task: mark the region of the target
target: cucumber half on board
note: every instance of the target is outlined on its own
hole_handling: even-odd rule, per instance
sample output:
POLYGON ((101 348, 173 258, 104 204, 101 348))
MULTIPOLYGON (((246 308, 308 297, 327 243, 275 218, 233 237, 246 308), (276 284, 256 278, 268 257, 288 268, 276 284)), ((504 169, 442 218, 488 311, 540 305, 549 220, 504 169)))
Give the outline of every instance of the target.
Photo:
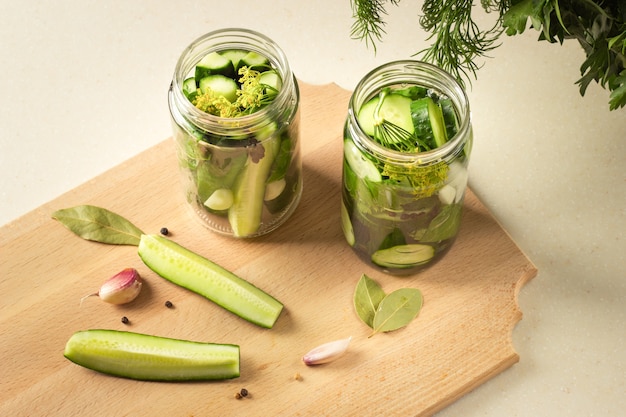
POLYGON ((162 236, 154 235, 142 235, 140 241, 138 249, 139 256, 148 267, 162 277, 178 285, 205 297, 242 318, 262 327, 271 328, 278 318, 283 308, 283 304, 273 297, 242 278, 207 259, 162 236))
POLYGON ((64 355, 67 359, 83 367, 106 374, 131 379, 151 381, 172 381, 217 380, 240 377, 240 351, 238 345, 206 343, 175 339, 130 332, 100 329, 75 332, 66 343, 64 355))

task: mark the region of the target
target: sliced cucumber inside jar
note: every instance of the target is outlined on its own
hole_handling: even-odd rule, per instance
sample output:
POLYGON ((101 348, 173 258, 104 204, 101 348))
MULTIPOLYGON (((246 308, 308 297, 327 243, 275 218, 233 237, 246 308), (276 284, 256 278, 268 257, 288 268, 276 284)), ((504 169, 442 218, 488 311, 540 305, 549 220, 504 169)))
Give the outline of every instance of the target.
POLYGON ((373 253, 371 258, 373 263, 384 268, 390 268, 401 269, 410 268, 424 264, 431 260, 434 256, 435 252, 433 246, 422 244, 408 244, 395 246, 385 249, 379 250, 373 253))

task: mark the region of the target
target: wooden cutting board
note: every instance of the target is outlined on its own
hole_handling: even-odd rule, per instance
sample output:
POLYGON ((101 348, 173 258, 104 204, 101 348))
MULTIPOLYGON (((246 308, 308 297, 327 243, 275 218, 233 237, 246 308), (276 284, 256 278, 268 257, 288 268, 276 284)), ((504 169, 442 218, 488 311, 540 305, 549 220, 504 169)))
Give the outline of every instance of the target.
POLYGON ((314 86, 301 83, 301 101, 304 190, 300 205, 289 222, 268 236, 252 240, 237 240, 217 235, 203 228, 188 210, 180 189, 173 141, 169 139, 1 228, 0 233, 0 415, 5 416, 272 416, 320 416, 431 415, 518 361, 511 339, 512 330, 521 317, 516 298, 521 288, 537 271, 472 192, 468 192, 460 236, 442 261, 422 273, 407 277, 388 276, 361 263, 344 241, 340 225, 340 192, 343 124, 350 93, 334 85, 314 86), (163 280, 142 264, 133 246, 110 246, 81 240, 50 217, 54 210, 82 204, 96 204, 121 214, 149 234, 168 226, 172 239, 226 267, 283 301, 285 310, 272 330, 262 329, 232 315, 203 298, 163 280), (63 357, 64 344, 74 331, 92 328, 111 328, 192 340, 236 344, 241 346, 241 377, 233 380, 203 383, 167 383, 141 382, 105 376, 73 364, 63 357), (407 285, 421 289, 426 300, 419 317, 406 328, 368 338, 369 329, 358 320, 351 303, 354 289, 363 272, 379 282, 387 293, 407 285), (136 267, 146 281, 139 299, 127 306, 111 306, 93 297, 79 304, 80 297, 96 291, 103 281, 125 267, 136 267), (350 336, 354 337, 347 354, 334 363, 308 368, 300 361, 303 354, 319 344, 350 336), (251 396, 237 400, 233 394, 246 387, 251 396), (121 323, 122 315, 131 319, 128 325, 121 323), (163 306, 169 299, 175 308, 163 306))

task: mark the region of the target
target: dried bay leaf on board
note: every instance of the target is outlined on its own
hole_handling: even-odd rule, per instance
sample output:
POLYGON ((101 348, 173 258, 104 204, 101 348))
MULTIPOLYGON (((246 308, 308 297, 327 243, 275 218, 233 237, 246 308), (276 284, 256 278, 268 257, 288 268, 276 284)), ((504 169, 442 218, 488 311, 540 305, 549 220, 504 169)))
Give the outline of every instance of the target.
POLYGON ((357 314, 364 323, 373 328, 374 317, 380 303, 385 297, 385 293, 377 282, 363 274, 356 286, 354 296, 354 306, 357 314))
POLYGON ((423 297, 420 289, 410 288, 403 288, 392 292, 383 299, 378 306, 373 322, 373 331, 372 335, 379 332, 387 332, 399 329, 409 324, 412 320, 416 318, 423 304, 423 297))
POLYGON ((58 210, 52 214, 52 218, 56 219, 75 234, 85 239, 102 243, 121 245, 138 245, 143 232, 129 221, 121 216, 115 213, 103 208, 91 205, 82 205, 58 210))

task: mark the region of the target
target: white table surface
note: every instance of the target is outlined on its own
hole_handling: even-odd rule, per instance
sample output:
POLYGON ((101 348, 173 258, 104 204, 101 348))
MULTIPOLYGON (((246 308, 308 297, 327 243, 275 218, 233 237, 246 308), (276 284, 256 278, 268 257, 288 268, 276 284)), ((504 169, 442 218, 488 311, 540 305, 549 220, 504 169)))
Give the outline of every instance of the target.
MULTIPOLYGON (((481 70, 469 93, 476 139, 471 164, 471 186, 540 271, 536 278, 525 286, 518 297, 524 317, 512 334, 521 361, 441 412, 440 416, 623 416, 626 409, 626 145, 626 109, 608 112, 608 93, 593 84, 582 99, 575 84, 584 53, 573 40, 562 46, 536 42, 537 32, 530 31, 521 36, 506 38, 481 70)), ((387 34, 376 54, 362 42, 350 39, 351 13, 350 0, 206 1, 86 0, 32 1, 0 0, 0 224, 7 223, 171 136, 166 93, 179 52, 196 37, 214 29, 238 26, 257 30, 273 38, 285 51, 298 78, 313 85, 334 82, 350 91, 365 73, 384 62, 408 58, 426 45, 425 34, 416 25, 421 2, 402 1, 398 7, 389 6, 387 34)), ((491 18, 478 15, 482 23, 491 18)))

